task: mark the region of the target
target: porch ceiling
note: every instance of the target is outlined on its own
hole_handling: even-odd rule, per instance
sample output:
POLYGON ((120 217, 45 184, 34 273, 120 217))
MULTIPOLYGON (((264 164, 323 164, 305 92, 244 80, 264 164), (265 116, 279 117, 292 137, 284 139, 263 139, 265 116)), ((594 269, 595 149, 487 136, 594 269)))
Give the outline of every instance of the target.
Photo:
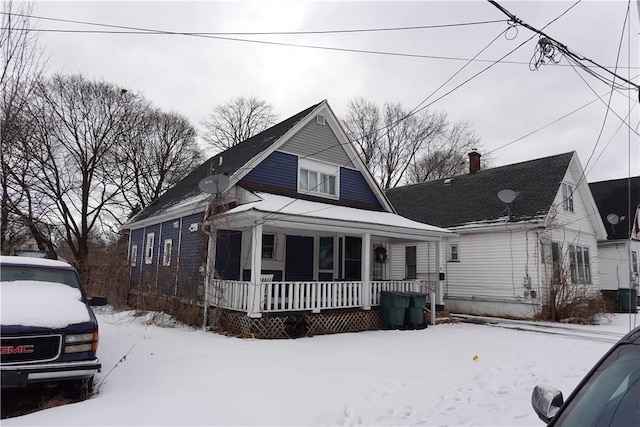
POLYGON ((340 232, 358 234, 368 233, 383 236, 413 240, 438 240, 443 237, 452 236, 452 231, 414 221, 393 213, 366 210, 296 199, 289 197, 260 192, 255 192, 260 200, 238 206, 216 217, 218 227, 222 221, 226 227, 235 228, 246 228, 258 223, 280 227, 299 229, 340 232))

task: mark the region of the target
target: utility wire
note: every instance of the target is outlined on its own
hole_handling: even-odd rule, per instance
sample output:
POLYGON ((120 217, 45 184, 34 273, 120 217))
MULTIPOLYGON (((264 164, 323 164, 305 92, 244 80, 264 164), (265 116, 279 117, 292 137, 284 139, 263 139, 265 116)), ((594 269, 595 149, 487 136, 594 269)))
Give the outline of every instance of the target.
MULTIPOLYGON (((401 27, 395 27, 371 29, 337 30, 316 31, 247 33, 237 32, 183 32, 159 30, 100 23, 45 17, 35 15, 19 14, 4 12, 0 12, 0 14, 51 21, 117 28, 123 31, 62 30, 50 29, 39 29, 35 31, 44 32, 56 32, 110 34, 171 35, 187 36, 232 41, 280 46, 296 47, 321 50, 403 57, 443 60, 462 61, 468 61, 468 58, 417 54, 383 51, 344 48, 328 46, 314 45, 246 39, 226 36, 233 35, 293 35, 342 33, 395 31, 463 26, 507 22, 507 20, 482 21, 467 23, 435 25, 431 26, 401 27)), ((520 61, 501 61, 501 63, 520 65, 528 63, 520 61)), ((494 62, 491 60, 485 60, 477 59, 476 62, 494 62)), ((556 66, 568 66, 563 64, 552 64, 556 66)))
MULTIPOLYGON (((523 21, 517 17, 500 5, 494 0, 487 0, 493 5, 501 11, 513 21, 522 26, 532 31, 536 34, 542 36, 540 45, 544 49, 549 49, 552 47, 559 50, 570 62, 572 61, 584 68, 593 75, 604 81, 604 77, 595 74, 586 67, 583 66, 582 61, 588 62, 597 68, 609 74, 613 77, 613 82, 605 80, 611 84, 614 84, 616 79, 621 80, 638 91, 640 87, 638 84, 632 82, 590 59, 571 50, 566 46, 546 34, 541 30, 539 30, 523 21)), ((551 60, 554 61, 553 57, 551 60)))

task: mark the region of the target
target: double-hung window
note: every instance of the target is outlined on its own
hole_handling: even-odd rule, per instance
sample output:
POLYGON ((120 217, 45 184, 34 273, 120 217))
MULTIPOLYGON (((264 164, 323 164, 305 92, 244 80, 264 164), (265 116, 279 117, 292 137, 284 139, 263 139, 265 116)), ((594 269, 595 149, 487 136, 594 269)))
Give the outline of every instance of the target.
POLYGON ((572 283, 591 283, 591 276, 589 256, 589 251, 588 247, 573 245, 569 245, 569 260, 572 283))
POLYGON ((170 266, 171 264, 172 250, 172 239, 166 239, 164 243, 163 256, 163 260, 162 262, 163 266, 170 266))
POLYGON ((307 159, 299 159, 298 180, 298 191, 301 193, 311 194, 331 198, 338 198, 339 194, 339 167, 307 159))

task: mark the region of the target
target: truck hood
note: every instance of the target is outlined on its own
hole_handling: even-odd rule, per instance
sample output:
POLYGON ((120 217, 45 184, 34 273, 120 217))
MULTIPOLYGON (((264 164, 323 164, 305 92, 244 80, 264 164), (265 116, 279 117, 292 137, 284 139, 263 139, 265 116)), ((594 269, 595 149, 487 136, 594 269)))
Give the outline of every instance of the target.
POLYGON ((72 324, 88 322, 91 320, 88 307, 82 299, 82 295, 80 290, 66 285, 47 282, 25 281, 0 282, 0 318, 2 326, 26 326, 56 329, 65 327, 72 324))

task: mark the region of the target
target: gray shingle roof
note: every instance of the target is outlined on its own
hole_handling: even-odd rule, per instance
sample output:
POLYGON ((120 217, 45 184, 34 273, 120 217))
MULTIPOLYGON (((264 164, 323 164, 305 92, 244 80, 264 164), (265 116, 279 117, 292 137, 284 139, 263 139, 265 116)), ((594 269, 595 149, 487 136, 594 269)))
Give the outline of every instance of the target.
POLYGON ((199 182, 209 174, 224 174, 230 176, 241 168, 255 156, 269 148, 300 121, 308 115, 320 104, 316 104, 248 139, 212 157, 203 163, 188 175, 169 189, 162 195, 133 218, 130 223, 148 218, 177 203, 186 198, 202 192, 198 187, 199 182), (223 160, 221 166, 219 160, 220 156, 223 160), (210 171, 212 164, 216 167, 210 171))
POLYGON ((497 194, 504 189, 511 189, 519 194, 511 204, 512 221, 523 221, 546 215, 558 191, 573 156, 574 151, 562 154, 543 158, 479 171, 474 174, 469 174, 452 177, 450 184, 446 185, 444 179, 416 184, 387 190, 386 194, 399 214, 410 219, 446 228, 481 222, 496 222, 508 216, 506 205, 498 199, 497 194))
POLYGON ((634 219, 636 209, 640 200, 640 177, 634 177, 620 179, 596 182, 590 184, 590 188, 608 234, 608 240, 628 239, 630 222, 634 219), (617 224, 613 225, 607 220, 607 216, 611 214, 616 214, 620 218, 624 217, 617 224), (631 201, 631 212, 629 212, 629 197, 631 201))

